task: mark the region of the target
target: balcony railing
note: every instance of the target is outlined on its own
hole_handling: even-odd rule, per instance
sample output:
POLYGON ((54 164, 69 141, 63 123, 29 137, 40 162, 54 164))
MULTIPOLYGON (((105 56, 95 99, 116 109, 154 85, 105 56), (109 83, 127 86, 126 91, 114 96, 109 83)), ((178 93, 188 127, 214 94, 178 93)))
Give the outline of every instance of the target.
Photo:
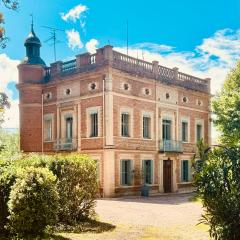
POLYGON ((159 148, 160 152, 183 152, 183 146, 181 141, 169 140, 161 140, 159 144, 159 148))
POLYGON ((56 141, 54 145, 54 149, 57 151, 72 151, 77 150, 77 139, 60 139, 56 140, 56 141))

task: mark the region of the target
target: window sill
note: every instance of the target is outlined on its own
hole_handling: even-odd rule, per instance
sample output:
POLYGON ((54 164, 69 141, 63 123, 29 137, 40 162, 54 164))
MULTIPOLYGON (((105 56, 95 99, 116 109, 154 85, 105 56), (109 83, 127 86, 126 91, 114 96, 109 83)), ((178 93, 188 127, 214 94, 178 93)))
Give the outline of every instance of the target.
POLYGON ((44 140, 44 143, 53 143, 55 141, 51 140, 44 140))
POLYGON ((150 138, 146 138, 142 137, 143 140, 149 141, 153 141, 155 139, 150 138))

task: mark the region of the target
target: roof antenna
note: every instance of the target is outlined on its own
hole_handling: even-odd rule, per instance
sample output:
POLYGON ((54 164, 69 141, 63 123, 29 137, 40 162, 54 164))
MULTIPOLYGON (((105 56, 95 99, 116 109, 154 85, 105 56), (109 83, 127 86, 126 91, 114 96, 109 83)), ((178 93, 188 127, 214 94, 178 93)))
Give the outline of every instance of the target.
POLYGON ((49 45, 52 46, 53 46, 54 54, 54 59, 56 63, 56 57, 57 59, 56 52, 56 44, 62 42, 58 40, 57 37, 56 33, 57 31, 64 32, 66 32, 62 29, 60 29, 52 27, 46 26, 41 26, 50 30, 50 36, 47 40, 43 41, 46 43, 51 41, 53 43, 49 45))
POLYGON ((128 55, 128 45, 129 39, 128 38, 129 38, 128 34, 129 36, 128 31, 128 19, 127 21, 127 57, 128 55))

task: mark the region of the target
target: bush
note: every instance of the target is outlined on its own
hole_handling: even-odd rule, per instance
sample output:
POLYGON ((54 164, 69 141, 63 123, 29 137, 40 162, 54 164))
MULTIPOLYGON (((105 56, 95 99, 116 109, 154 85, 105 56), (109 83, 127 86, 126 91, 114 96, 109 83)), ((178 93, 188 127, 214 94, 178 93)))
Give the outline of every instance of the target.
POLYGON ((56 224, 57 219, 58 201, 59 197, 56 188, 56 177, 47 169, 30 167, 25 169, 19 174, 17 179, 15 183, 12 187, 8 204, 10 216, 9 217, 9 227, 13 233, 17 233, 21 235, 38 234, 42 234, 46 226, 56 224))
POLYGON ((15 183, 16 179, 17 172, 17 168, 15 167, 7 167, 7 163, 6 165, 1 164, 0 177, 0 232, 7 232, 5 228, 5 227, 8 222, 9 211, 8 208, 8 203, 11 190, 11 186, 15 183))
POLYGON ((85 219, 90 217, 94 215, 94 210, 95 200, 98 189, 96 166, 95 161, 91 159, 86 155, 77 155, 71 154, 66 156, 60 155, 56 155, 54 160, 51 163, 50 170, 56 175, 57 179, 57 187, 59 194, 60 199, 59 220, 64 223, 71 224, 85 219))
POLYGON ((240 183, 239 179, 240 173, 240 151, 236 148, 219 148, 213 150, 208 155, 206 150, 204 155, 203 153, 201 158, 202 162, 200 168, 195 165, 195 172, 194 179, 198 194, 201 197, 205 211, 203 215, 203 222, 210 225, 210 236, 218 240, 240 240, 240 183))

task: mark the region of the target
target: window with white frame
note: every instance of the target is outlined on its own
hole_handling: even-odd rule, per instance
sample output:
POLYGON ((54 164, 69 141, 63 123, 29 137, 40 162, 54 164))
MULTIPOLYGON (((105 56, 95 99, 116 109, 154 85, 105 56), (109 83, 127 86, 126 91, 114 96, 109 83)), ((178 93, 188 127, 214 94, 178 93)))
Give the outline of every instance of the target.
POLYGON ((128 186, 132 185, 132 181, 133 177, 132 170, 133 166, 132 165, 132 160, 128 160, 129 159, 125 160, 121 160, 120 163, 121 164, 120 168, 121 184, 123 186, 128 186))
POLYGON ((203 135, 202 131, 203 133, 203 128, 201 123, 197 123, 196 128, 196 140, 199 141, 202 139, 203 135))
POLYGON ((129 113, 125 112, 121 113, 121 136, 126 137, 130 137, 130 117, 129 113))
POLYGON ((90 137, 98 137, 98 113, 97 111, 95 112, 90 113, 90 137))
POLYGON ((189 182, 189 172, 190 168, 189 164, 189 160, 182 160, 181 163, 181 181, 184 182, 189 182))
POLYGON ((163 119, 162 122, 162 139, 165 140, 171 140, 171 136, 172 122, 170 119, 163 119))
POLYGON ((96 164, 96 170, 97 176, 97 180, 100 181, 100 164, 99 159, 94 159, 94 160, 96 164))
POLYGON ((44 141, 52 141, 53 139, 53 119, 52 115, 47 115, 45 116, 44 117, 44 141))
POLYGON ((148 139, 152 138, 151 137, 151 117, 146 115, 143 115, 143 138, 148 139))
POLYGON ((188 142, 188 121, 186 120, 182 120, 182 124, 181 122, 182 128, 182 141, 184 142, 188 142))
POLYGON ((72 142, 73 134, 73 118, 70 114, 69 116, 66 116, 65 119, 66 128, 65 129, 65 134, 66 142, 72 142))
POLYGON ((143 183, 146 184, 153 184, 153 160, 143 160, 142 163, 143 180, 143 183))

